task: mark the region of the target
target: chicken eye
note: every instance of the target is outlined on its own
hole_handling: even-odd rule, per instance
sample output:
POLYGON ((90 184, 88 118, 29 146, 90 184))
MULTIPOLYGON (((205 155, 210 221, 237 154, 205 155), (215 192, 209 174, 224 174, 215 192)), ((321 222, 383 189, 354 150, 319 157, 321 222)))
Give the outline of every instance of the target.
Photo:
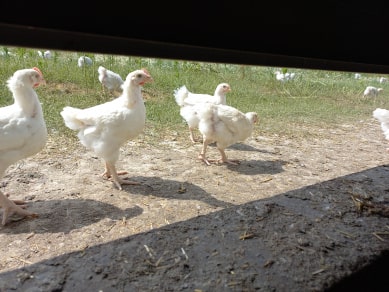
POLYGON ((137 78, 141 78, 142 76, 142 74, 137 74, 137 78))

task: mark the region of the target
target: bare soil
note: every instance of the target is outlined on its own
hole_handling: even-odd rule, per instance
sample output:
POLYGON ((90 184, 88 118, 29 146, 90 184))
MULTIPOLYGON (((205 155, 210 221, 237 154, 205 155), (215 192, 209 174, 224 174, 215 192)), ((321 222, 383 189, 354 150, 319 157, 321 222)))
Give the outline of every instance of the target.
MULTIPOLYGON (((389 243, 389 220, 387 211, 389 200, 389 154, 385 150, 387 145, 377 122, 372 119, 352 124, 345 124, 333 129, 309 129, 313 136, 287 138, 274 134, 262 134, 259 125, 250 139, 227 148, 227 157, 242 160, 239 165, 206 165, 197 159, 201 144, 191 144, 187 133, 173 133, 162 141, 149 144, 144 134, 123 146, 117 168, 128 171, 128 178, 142 184, 125 186, 121 191, 115 188, 113 183, 102 178, 103 162, 79 144, 72 145, 68 141, 50 137, 45 149, 38 154, 9 168, 2 182, 2 191, 10 194, 12 199, 25 199, 28 203, 28 209, 39 214, 36 219, 16 218, 0 229, 0 291, 235 291, 324 291, 345 277, 360 270, 388 251, 389 243)), ((208 157, 219 158, 219 153, 213 145, 208 150, 208 157)))

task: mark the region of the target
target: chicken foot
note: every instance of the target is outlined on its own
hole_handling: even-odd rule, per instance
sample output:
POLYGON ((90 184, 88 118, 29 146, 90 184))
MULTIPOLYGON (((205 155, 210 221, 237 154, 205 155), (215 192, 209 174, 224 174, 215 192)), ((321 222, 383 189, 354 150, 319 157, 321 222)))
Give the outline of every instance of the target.
POLYGON ((228 159, 225 153, 224 149, 222 149, 218 148, 219 152, 220 152, 222 157, 220 158, 222 159, 218 160, 219 164, 220 162, 222 163, 226 163, 234 165, 239 165, 240 161, 235 159, 235 160, 228 159))
POLYGON ((102 175, 104 177, 108 179, 110 179, 111 178, 115 185, 119 190, 122 190, 122 186, 120 185, 137 185, 141 184, 139 182, 131 181, 127 179, 122 179, 118 176, 121 175, 129 173, 125 171, 119 172, 117 172, 115 165, 110 163, 106 162, 105 166, 105 170, 102 175))
POLYGON ((38 217, 38 214, 25 210, 26 206, 26 202, 19 200, 11 200, 5 195, 0 191, 0 208, 3 208, 3 214, 2 223, 3 227, 6 224, 8 217, 12 216, 13 214, 17 214, 23 217, 31 217, 35 218, 38 217))
POLYGON ((209 141, 204 140, 203 145, 202 151, 200 153, 198 157, 200 160, 204 161, 207 165, 211 165, 211 162, 224 163, 230 164, 233 165, 239 165, 240 161, 238 160, 232 160, 228 159, 225 153, 224 149, 218 148, 219 151, 221 155, 221 159, 207 159, 205 155, 207 146, 211 141, 207 140, 209 141))
POLYGON ((211 165, 210 161, 206 158, 204 154, 200 153, 198 156, 198 160, 199 159, 206 163, 207 165, 211 165))

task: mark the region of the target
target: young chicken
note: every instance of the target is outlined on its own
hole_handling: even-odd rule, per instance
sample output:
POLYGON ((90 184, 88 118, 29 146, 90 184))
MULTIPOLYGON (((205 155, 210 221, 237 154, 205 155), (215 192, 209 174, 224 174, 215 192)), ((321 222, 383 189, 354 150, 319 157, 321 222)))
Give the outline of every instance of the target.
MULTIPOLYGON (((0 108, 0 180, 4 176, 6 169, 11 165, 21 160, 29 157, 39 152, 45 146, 47 139, 47 130, 43 115, 41 104, 35 91, 34 88, 45 82, 42 73, 38 68, 17 70, 7 82, 7 86, 13 95, 14 104, 0 108)), ((0 191, 0 206, 3 210, 2 225, 5 225, 9 216, 13 214, 17 214, 23 217, 29 216, 37 218, 37 214, 28 211, 24 209, 26 206, 24 201, 16 200, 11 200, 0 191)))
POLYGON ((50 59, 52 58, 52 54, 50 50, 47 50, 43 52, 39 50, 38 51, 38 55, 43 58, 46 59, 50 59))
POLYGON ((90 58, 86 56, 80 56, 78 59, 77 63, 80 68, 87 66, 91 66, 93 64, 93 60, 90 58))
POLYGON ((383 88, 377 88, 373 86, 367 86, 365 90, 364 89, 363 97, 377 97, 379 93, 383 91, 383 88))
POLYGON ((231 91, 230 85, 226 83, 220 83, 216 88, 213 96, 208 94, 193 93, 189 91, 185 85, 175 90, 174 94, 176 102, 180 107, 180 114, 188 124, 190 135, 190 139, 193 143, 197 142, 194 136, 194 131, 198 126, 199 121, 196 110, 192 107, 195 105, 201 103, 226 104, 226 94, 231 91))
POLYGON ((203 136, 203 146, 198 158, 210 166, 210 162, 216 160, 210 160, 206 158, 206 151, 208 144, 215 142, 218 149, 221 155, 221 159, 215 161, 237 165, 240 161, 236 160, 228 160, 225 151, 226 148, 231 145, 245 140, 251 135, 255 124, 258 120, 258 116, 256 112, 249 112, 245 114, 237 109, 227 105, 217 105, 209 103, 202 105, 197 105, 195 106, 198 113, 199 123, 199 130, 203 136))
POLYGON ((98 78, 103 88, 104 92, 106 88, 112 94, 114 94, 114 92, 122 92, 122 86, 124 82, 119 74, 116 73, 110 70, 109 70, 102 66, 98 66, 98 78))
POLYGON ((154 80, 145 68, 140 70, 136 70, 128 74, 123 84, 123 94, 111 101, 85 109, 81 109, 68 106, 64 107, 60 114, 61 114, 67 127, 78 132, 78 138, 83 145, 105 161, 105 170, 102 175, 108 179, 111 178, 118 189, 122 189, 122 184, 139 184, 136 182, 119 178, 119 174, 125 174, 128 172, 117 172, 115 165, 119 157, 119 149, 125 142, 138 136, 144 130, 146 115, 146 111, 141 90, 142 86, 146 83, 154 80))

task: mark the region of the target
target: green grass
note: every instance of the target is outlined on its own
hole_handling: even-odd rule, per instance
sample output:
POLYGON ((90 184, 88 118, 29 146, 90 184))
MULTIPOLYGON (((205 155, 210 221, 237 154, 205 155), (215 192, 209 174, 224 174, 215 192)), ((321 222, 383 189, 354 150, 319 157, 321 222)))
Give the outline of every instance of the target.
POLYGON ((389 108, 389 84, 380 84, 377 80, 378 74, 362 74, 363 78, 359 80, 354 79, 354 72, 337 72, 318 70, 307 70, 296 68, 282 68, 296 73, 296 78, 292 81, 281 83, 275 79, 274 72, 280 68, 209 63, 94 54, 77 52, 53 51, 53 59, 43 59, 38 56, 37 49, 15 48, 0 47, 0 107, 13 103, 11 94, 6 86, 6 81, 16 70, 36 66, 43 72, 47 84, 36 89, 43 106, 46 121, 50 134, 75 138, 74 132, 65 127, 60 112, 64 106, 69 105, 82 108, 92 106, 112 99, 112 96, 103 93, 97 77, 97 67, 102 65, 120 74, 123 79, 132 71, 143 67, 147 68, 154 79, 154 83, 145 84, 147 119, 147 133, 159 139, 171 131, 186 131, 186 126, 179 114, 179 109, 174 100, 173 90, 184 84, 193 92, 212 94, 218 83, 228 82, 233 90, 227 96, 227 103, 245 112, 257 111, 261 120, 256 130, 263 133, 276 133, 280 135, 313 135, 306 126, 331 128, 343 123, 352 123, 371 118, 372 111, 377 107, 389 108), (384 92, 377 98, 362 99, 363 90, 368 85, 384 88, 384 92), (76 65, 80 55, 89 56, 94 62, 92 66, 80 68, 76 65))

